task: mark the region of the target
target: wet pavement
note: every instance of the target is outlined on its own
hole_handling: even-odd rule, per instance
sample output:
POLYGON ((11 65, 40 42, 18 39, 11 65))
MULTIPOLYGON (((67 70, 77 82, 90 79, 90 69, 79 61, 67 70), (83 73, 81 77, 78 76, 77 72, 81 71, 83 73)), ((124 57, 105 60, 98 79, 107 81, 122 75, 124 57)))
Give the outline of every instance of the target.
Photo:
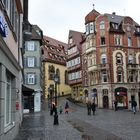
MULTIPOLYGON (((139 111, 135 116, 132 112, 128 111, 121 110, 116 112, 112 110, 97 109, 95 116, 93 115, 89 116, 88 117, 86 108, 70 103, 70 110, 69 114, 66 114, 62 113, 59 117, 59 125, 53 125, 54 118, 50 114, 49 109, 45 106, 43 110, 39 113, 35 113, 25 114, 24 117, 23 122, 18 135, 15 140, 140 140, 140 115, 139 111)), ((61 101, 61 102, 63 106, 65 101, 61 101)))

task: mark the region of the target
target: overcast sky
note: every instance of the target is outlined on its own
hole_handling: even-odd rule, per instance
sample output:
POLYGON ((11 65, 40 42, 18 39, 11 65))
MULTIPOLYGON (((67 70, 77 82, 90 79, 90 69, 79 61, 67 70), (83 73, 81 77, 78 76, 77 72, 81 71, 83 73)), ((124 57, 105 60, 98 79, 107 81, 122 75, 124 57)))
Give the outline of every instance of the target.
POLYGON ((29 20, 31 24, 37 24, 43 31, 44 35, 46 35, 53 38, 66 43, 68 42, 68 36, 69 30, 73 30, 83 32, 85 32, 85 27, 84 22, 85 24, 85 17, 93 8, 93 2, 95 5, 95 9, 102 14, 107 13, 111 14, 112 12, 116 12, 117 15, 125 16, 129 16, 133 18, 136 22, 140 24, 140 11, 139 13, 140 7, 140 0, 29 0, 29 20))

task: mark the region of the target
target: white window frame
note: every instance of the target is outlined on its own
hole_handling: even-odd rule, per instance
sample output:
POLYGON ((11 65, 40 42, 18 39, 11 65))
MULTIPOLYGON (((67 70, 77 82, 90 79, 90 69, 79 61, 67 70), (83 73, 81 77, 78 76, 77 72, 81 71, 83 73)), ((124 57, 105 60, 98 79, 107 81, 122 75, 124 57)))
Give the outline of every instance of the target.
POLYGON ((33 74, 29 73, 31 74, 27 74, 27 84, 35 84, 35 74, 31 73, 33 74))
POLYGON ((33 41, 28 41, 27 44, 27 50, 30 51, 35 51, 35 42, 33 41))
POLYGON ((27 66, 30 67, 34 67, 35 65, 35 57, 27 57, 27 66))
POLYGON ((106 54, 102 54, 101 57, 101 64, 106 64, 107 61, 106 54))
POLYGON ((4 121, 4 125, 6 129, 11 123, 11 87, 12 89, 11 84, 11 78, 10 74, 6 74, 6 79, 5 94, 5 110, 4 121), (7 111, 8 109, 8 113, 7 111))
POLYGON ((122 45, 122 37, 119 35, 115 35, 115 45, 122 45))
POLYGON ((105 29, 105 23, 106 22, 102 21, 100 23, 100 29, 105 29))

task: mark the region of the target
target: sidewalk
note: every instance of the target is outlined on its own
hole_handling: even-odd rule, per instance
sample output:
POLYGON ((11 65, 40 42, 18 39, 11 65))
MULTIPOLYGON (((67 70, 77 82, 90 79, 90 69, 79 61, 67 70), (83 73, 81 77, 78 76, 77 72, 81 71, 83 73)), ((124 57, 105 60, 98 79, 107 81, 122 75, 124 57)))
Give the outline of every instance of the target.
POLYGON ((34 113, 24 114, 24 117, 22 125, 19 133, 15 140, 81 140, 81 133, 77 130, 72 127, 72 125, 67 122, 65 118, 68 116, 65 114, 63 114, 59 115, 59 125, 53 125, 54 118, 52 117, 54 116, 50 116, 50 112, 49 112, 48 108, 45 107, 48 105, 44 104, 43 109, 44 110, 38 113, 34 113))

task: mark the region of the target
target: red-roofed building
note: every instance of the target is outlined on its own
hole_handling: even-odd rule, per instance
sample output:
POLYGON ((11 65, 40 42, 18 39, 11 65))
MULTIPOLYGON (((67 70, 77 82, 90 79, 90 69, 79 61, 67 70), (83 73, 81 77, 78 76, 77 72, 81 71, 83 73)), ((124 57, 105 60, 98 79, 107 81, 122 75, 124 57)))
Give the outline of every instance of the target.
POLYGON ((83 94, 82 76, 82 59, 81 55, 82 51, 82 47, 81 43, 84 37, 84 34, 83 33, 71 30, 70 29, 69 34, 68 47, 67 62, 68 78, 68 82, 72 89, 72 97, 79 100, 79 98, 81 98, 83 94))
POLYGON ((44 90, 45 96, 46 98, 50 96, 50 94, 51 93, 52 94, 51 96, 54 96, 54 87, 55 86, 54 79, 54 75, 57 74, 59 78, 57 79, 59 79, 57 87, 57 95, 59 96, 69 94, 71 91, 69 86, 68 85, 67 80, 67 76, 66 59, 66 55, 68 46, 67 44, 52 38, 47 36, 43 36, 44 40, 42 50, 43 48, 43 53, 42 60, 43 64, 44 80, 44 87, 43 92, 44 90), (53 92, 49 91, 52 90, 53 90, 53 92))

